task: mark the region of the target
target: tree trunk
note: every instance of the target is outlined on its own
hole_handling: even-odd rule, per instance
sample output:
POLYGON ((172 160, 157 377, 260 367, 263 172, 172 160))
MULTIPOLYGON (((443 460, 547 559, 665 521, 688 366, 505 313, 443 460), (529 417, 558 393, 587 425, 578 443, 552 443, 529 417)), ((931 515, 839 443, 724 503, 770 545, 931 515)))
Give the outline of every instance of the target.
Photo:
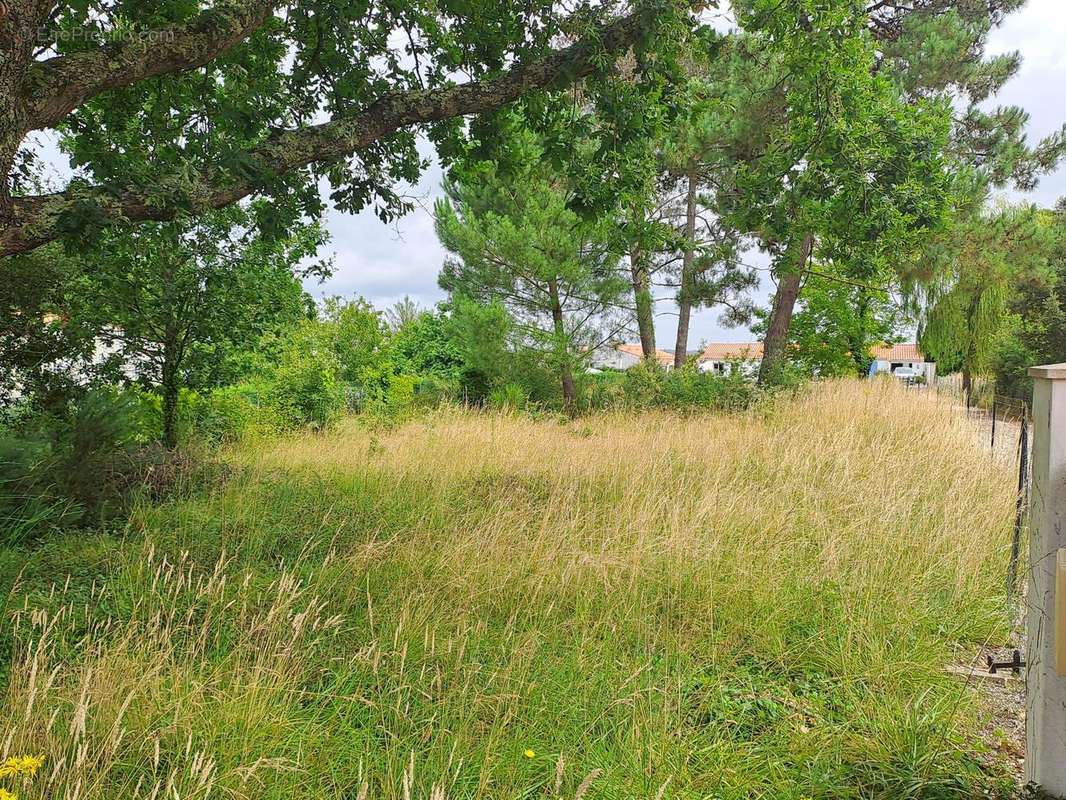
POLYGON ((696 161, 690 158, 686 175, 687 179, 685 240, 678 300, 679 314, 674 356, 674 368, 682 368, 687 361, 688 339, 695 277, 694 270, 696 213, 697 190, 696 161))
POLYGON ((977 340, 974 333, 975 327, 974 322, 979 311, 981 297, 980 293, 975 293, 971 300, 966 313, 967 326, 969 334, 968 340, 962 363, 962 388, 967 408, 972 404, 973 376, 974 371, 978 364, 978 357, 977 340))
POLYGON ((855 371, 856 377, 865 378, 868 373, 870 362, 867 346, 868 329, 867 324, 869 315, 870 301, 869 293, 864 289, 858 292, 856 303, 857 317, 859 321, 859 329, 852 332, 848 338, 850 351, 855 365, 855 371))
POLYGON ((12 192, 9 180, 16 156, 26 133, 26 112, 19 100, 28 66, 34 62, 33 53, 37 42, 36 33, 44 18, 45 11, 44 4, 27 0, 0 0, 0 226, 9 225, 13 220, 12 192))
POLYGON ((631 276, 634 297, 636 318, 643 356, 646 360, 654 360, 656 349, 653 306, 647 262, 639 245, 633 245, 629 252, 631 276))
POLYGON ((789 268, 787 272, 779 276, 778 286, 764 339, 763 354, 758 381, 760 385, 767 385, 773 381, 783 361, 790 326, 796 302, 800 293, 805 269, 813 248, 813 236, 807 233, 802 242, 797 263, 789 268))
POLYGON ((179 399, 178 363, 179 359, 179 350, 176 334, 168 329, 167 339, 164 343, 161 373, 162 405, 162 425, 163 443, 166 448, 173 449, 177 447, 177 415, 179 399))
POLYGON ((549 279, 548 283, 554 334, 555 338, 555 349, 560 375, 564 408, 568 413, 572 412, 576 393, 569 355, 569 349, 566 336, 557 279, 549 279))

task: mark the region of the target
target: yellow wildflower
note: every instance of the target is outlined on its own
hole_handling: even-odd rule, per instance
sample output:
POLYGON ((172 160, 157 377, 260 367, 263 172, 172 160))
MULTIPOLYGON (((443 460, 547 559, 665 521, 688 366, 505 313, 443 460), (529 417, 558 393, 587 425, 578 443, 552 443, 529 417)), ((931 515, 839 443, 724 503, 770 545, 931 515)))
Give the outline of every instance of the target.
MULTIPOLYGON (((525 757, 531 759, 535 756, 535 751, 531 749, 527 749, 523 752, 525 757)), ((1 797, 0 800, 4 800, 1 797)))
MULTIPOLYGON (((43 763, 43 756, 13 756, 5 760, 0 766, 0 779, 15 777, 33 778, 43 763)), ((2 796, 0 800, 5 800, 2 796)))
POLYGON ((6 790, 7 789, 0 788, 0 800, 17 800, 17 796, 6 790))

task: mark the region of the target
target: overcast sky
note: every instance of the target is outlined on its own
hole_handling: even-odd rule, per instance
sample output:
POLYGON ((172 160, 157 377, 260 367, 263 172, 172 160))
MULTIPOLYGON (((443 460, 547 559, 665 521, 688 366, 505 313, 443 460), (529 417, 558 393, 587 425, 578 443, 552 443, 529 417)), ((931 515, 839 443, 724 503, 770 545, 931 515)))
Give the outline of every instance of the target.
MULTIPOLYGON (((421 206, 394 225, 383 225, 369 209, 355 216, 331 212, 327 221, 332 240, 329 247, 335 261, 336 273, 326 284, 309 284, 307 288, 316 295, 362 295, 380 309, 407 295, 428 307, 444 296, 437 286, 437 274, 445 255, 436 238, 430 213, 434 197, 439 194, 441 171, 435 162, 409 194, 421 198, 421 206)), ((996 53, 1020 50, 1024 58, 1021 72, 996 98, 994 103, 1022 105, 1031 115, 1029 136, 1032 141, 1056 131, 1066 119, 1066 3, 1062 0, 1030 0, 1022 10, 1010 16, 1002 28, 993 33, 989 51, 996 53)), ((742 341, 752 337, 745 329, 726 329, 717 323, 718 310, 708 309, 694 314, 690 347, 695 347, 701 340, 742 341)), ((1043 179, 1038 189, 1025 198, 1047 207, 1066 194, 1066 168, 1043 179)), ((672 345, 676 324, 671 302, 662 302, 658 307, 657 330, 660 345, 672 345)))

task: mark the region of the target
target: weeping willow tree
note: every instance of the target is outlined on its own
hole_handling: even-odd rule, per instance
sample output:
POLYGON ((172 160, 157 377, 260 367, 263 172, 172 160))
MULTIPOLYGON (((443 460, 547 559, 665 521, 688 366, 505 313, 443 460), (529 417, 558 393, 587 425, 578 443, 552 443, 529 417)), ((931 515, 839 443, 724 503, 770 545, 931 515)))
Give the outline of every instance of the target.
POLYGON ((1018 284, 1046 270, 1051 231, 1035 206, 1021 205, 979 210, 959 218, 930 248, 921 274, 912 275, 905 288, 910 307, 918 319, 920 345, 924 353, 949 369, 961 370, 964 393, 970 393, 974 376, 988 371, 990 355, 1009 318, 1011 298, 1018 284))

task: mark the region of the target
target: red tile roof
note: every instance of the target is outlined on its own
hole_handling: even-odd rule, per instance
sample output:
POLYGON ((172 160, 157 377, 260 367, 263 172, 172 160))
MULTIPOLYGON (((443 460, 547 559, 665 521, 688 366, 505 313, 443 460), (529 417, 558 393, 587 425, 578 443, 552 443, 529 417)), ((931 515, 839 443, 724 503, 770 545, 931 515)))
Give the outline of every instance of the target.
POLYGON ((763 354, 763 342, 748 342, 746 343, 708 343, 698 357, 698 361, 762 360, 763 354))
MULTIPOLYGON (((625 343, 614 346, 618 351, 635 357, 639 359, 643 359, 643 353, 642 346, 638 344, 625 343)), ((672 354, 656 349, 655 354, 656 359, 662 366, 672 366, 674 362, 674 358, 672 354)))
POLYGON ((922 362, 925 360, 916 343, 900 343, 902 344, 889 345, 873 348, 872 353, 874 359, 893 362, 922 362))

